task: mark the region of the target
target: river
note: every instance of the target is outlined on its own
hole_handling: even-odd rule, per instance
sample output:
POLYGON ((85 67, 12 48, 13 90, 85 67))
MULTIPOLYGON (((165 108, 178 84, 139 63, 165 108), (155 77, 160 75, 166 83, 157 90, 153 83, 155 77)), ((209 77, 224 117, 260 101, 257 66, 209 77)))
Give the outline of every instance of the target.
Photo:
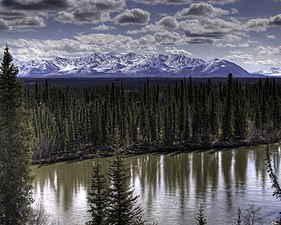
MULTIPOLYGON (((279 200, 272 196, 273 191, 265 166, 265 152, 266 146, 250 147, 215 151, 187 153, 154 154, 126 157, 125 161, 131 169, 131 183, 135 190, 135 195, 140 195, 139 200, 144 210, 144 218, 159 225, 182 225, 195 224, 195 219, 200 203, 204 203, 209 225, 228 224, 234 224, 234 219, 238 206, 244 211, 249 208, 249 204, 253 204, 257 207, 262 207, 261 213, 267 222, 277 218, 281 204, 279 200)), ((86 160, 77 162, 67 162, 44 166, 32 166, 32 172, 36 176, 34 182, 34 198, 37 202, 41 199, 55 224, 66 225, 80 225, 89 220, 88 205, 86 197, 89 192, 92 166, 95 160, 86 160)), ((281 148, 278 144, 270 146, 276 173, 281 179, 280 157, 281 148)), ((104 174, 108 173, 110 158, 100 160, 104 174)))

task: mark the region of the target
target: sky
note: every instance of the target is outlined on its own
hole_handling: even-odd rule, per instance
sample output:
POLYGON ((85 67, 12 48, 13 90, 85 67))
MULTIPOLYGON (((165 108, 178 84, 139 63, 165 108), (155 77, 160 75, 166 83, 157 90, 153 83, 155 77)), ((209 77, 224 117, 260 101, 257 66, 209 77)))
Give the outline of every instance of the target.
POLYGON ((96 53, 116 52, 121 53, 134 52, 144 54, 183 54, 187 56, 209 60, 217 58, 229 60, 238 64, 250 72, 276 67, 281 67, 281 0, 207 0, 203 1, 189 0, 0 0, 0 46, 8 45, 15 59, 26 61, 36 59, 49 59, 57 57, 77 57, 86 56, 96 53))

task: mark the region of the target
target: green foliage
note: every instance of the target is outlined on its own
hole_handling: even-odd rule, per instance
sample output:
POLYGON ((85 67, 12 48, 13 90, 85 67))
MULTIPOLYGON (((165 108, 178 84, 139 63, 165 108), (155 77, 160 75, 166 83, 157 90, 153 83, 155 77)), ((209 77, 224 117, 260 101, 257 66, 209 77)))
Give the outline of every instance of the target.
POLYGON ((91 213, 91 220, 86 224, 91 225, 102 225, 106 224, 107 212, 107 190, 104 175, 103 177, 101 169, 101 165, 98 161, 93 168, 91 184, 91 190, 88 196, 88 201, 90 204, 90 208, 89 212, 91 213))
POLYGON ((0 67, 0 150, 0 224, 7 225, 21 225, 26 223, 31 212, 32 194, 32 177, 29 169, 31 157, 31 152, 33 141, 33 134, 26 109, 25 110, 24 89, 22 83, 16 77, 18 72, 17 68, 12 63, 12 57, 7 46, 4 53, 3 61, 0 67))
POLYGON ((123 161, 120 155, 117 155, 111 164, 110 173, 109 203, 108 210, 108 224, 113 225, 126 225, 141 224, 141 218, 142 210, 140 206, 136 206, 137 202, 138 196, 133 197, 133 191, 130 186, 129 181, 129 172, 128 167, 125 166, 123 161))
POLYGON ((224 140, 230 140, 233 136, 234 129, 233 126, 233 96, 234 98, 233 91, 233 79, 232 74, 229 74, 228 77, 227 86, 228 86, 227 90, 227 94, 226 103, 224 109, 224 114, 222 128, 222 136, 224 140))
POLYGON ((168 86, 159 85, 154 86, 147 81, 139 88, 129 88, 122 84, 118 86, 114 83, 109 87, 100 86, 87 88, 79 87, 53 87, 51 82, 42 82, 26 88, 26 100, 28 108, 33 112, 33 125, 36 137, 35 147, 33 157, 37 159, 60 156, 60 154, 82 154, 89 151, 96 152, 103 149, 126 147, 133 145, 146 145, 157 146, 188 145, 192 142, 209 143, 215 141, 230 141, 245 140, 250 138, 260 140, 261 136, 267 137, 273 134, 278 138, 281 134, 281 113, 279 100, 281 96, 281 84, 272 80, 268 79, 250 83, 246 83, 235 80, 230 73, 226 82, 199 82, 195 79, 190 78, 168 86))

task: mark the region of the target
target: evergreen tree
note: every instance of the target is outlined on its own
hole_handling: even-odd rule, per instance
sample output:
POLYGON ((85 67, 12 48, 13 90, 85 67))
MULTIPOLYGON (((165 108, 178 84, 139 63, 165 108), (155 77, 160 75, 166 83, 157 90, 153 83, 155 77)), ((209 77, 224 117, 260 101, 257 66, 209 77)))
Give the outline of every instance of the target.
POLYGON ((107 201, 107 190, 105 186, 105 179, 103 175, 102 176, 101 165, 98 161, 93 170, 91 184, 91 190, 88 197, 88 201, 90 204, 90 208, 89 212, 91 213, 91 220, 86 224, 91 225, 102 225, 106 224, 107 212, 106 213, 107 201))
POLYGON ((24 104, 24 89, 22 84, 17 78, 18 69, 14 65, 12 62, 12 57, 9 51, 8 47, 6 47, 4 53, 3 61, 0 67, 0 224, 5 225, 25 225, 31 212, 32 194, 32 178, 29 167, 30 165, 33 134, 24 104))
POLYGON ((229 140, 232 138, 233 134, 233 94, 233 79, 232 74, 230 74, 228 75, 227 88, 227 97, 226 101, 222 127, 222 135, 224 140, 229 140))
POLYGON ((138 206, 136 204, 138 196, 134 197, 133 195, 133 191, 130 186, 129 181, 129 170, 124 164, 122 159, 120 155, 117 155, 111 164, 110 173, 109 204, 108 211, 108 224, 113 225, 130 225, 139 224, 141 220, 142 209, 138 206))

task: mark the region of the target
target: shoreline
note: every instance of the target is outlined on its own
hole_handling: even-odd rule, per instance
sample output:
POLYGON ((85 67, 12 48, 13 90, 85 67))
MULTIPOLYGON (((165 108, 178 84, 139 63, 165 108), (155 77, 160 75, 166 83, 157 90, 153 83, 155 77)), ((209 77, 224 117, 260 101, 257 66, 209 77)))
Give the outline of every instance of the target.
POLYGON ((79 161, 96 158, 114 156, 117 149, 121 149, 121 153, 127 156, 155 153, 187 153, 194 152, 199 150, 206 151, 213 149, 218 149, 242 147, 248 147, 262 145, 278 143, 280 139, 278 138, 266 138, 268 139, 263 139, 255 140, 257 139, 247 140, 226 141, 194 142, 190 141, 190 142, 184 144, 172 145, 151 145, 143 143, 139 144, 133 144, 126 147, 112 148, 114 147, 105 147, 98 149, 93 149, 85 151, 74 153, 63 153, 57 154, 51 157, 39 159, 32 159, 32 165, 44 165, 53 164, 61 162, 74 161, 79 161))

